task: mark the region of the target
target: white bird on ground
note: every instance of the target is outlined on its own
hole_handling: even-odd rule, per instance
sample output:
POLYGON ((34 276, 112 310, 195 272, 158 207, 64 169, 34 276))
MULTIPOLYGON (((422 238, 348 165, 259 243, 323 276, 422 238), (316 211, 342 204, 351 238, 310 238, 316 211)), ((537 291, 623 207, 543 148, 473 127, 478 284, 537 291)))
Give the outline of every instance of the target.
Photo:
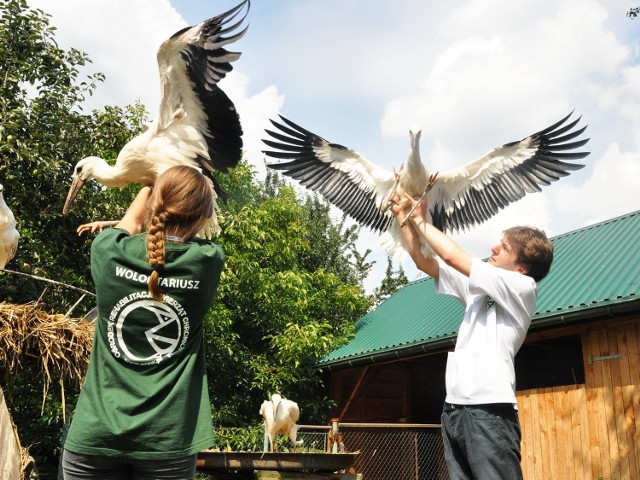
POLYGON ((16 221, 14 215, 4 200, 3 190, 4 191, 3 187, 0 183, 0 269, 4 269, 6 265, 14 256, 16 252, 18 243, 20 236, 16 228, 16 221))
MULTIPOLYGON (((497 147, 483 156, 459 168, 446 172, 432 174, 422 162, 419 153, 420 130, 410 132, 410 149, 406 167, 401 166, 398 172, 391 172, 376 165, 354 150, 328 141, 281 116, 281 123, 271 120, 277 131, 265 130, 274 139, 263 139, 264 144, 276 150, 263 151, 266 155, 282 161, 266 164, 271 168, 297 180, 304 186, 321 195, 361 225, 381 233, 380 242, 390 256, 400 258, 404 250, 398 225, 389 209, 389 199, 395 192, 402 200, 405 192, 416 198, 426 193, 429 221, 444 232, 464 231, 493 217, 499 210, 546 185, 585 166, 566 162, 586 157, 590 153, 573 151, 587 143, 589 139, 577 139, 587 127, 573 129, 581 118, 568 122, 570 114, 557 123, 526 138, 497 147)), ((426 256, 433 253, 424 240, 421 249, 426 256)))
POLYGON ((297 435, 298 427, 296 423, 298 421, 300 413, 299 408, 296 402, 283 398, 278 394, 273 394, 270 400, 266 400, 261 404, 260 413, 264 419, 265 433, 265 445, 267 437, 269 441, 269 450, 272 454, 275 450, 276 436, 278 434, 288 435, 294 449, 303 442, 297 440, 297 435))
MULTIPOLYGON (((212 174, 216 171, 224 173, 238 164, 242 154, 242 130, 239 117, 233 103, 217 84, 232 68, 231 62, 237 60, 242 54, 228 51, 223 47, 238 40, 246 33, 248 26, 238 31, 250 8, 250 0, 244 0, 235 7, 198 25, 182 29, 163 42, 157 53, 161 88, 161 98, 157 116, 144 132, 134 138, 121 149, 113 167, 101 158, 93 156, 82 159, 75 166, 71 185, 62 212, 67 212, 83 185, 93 178, 106 187, 117 187, 136 182, 151 186, 160 173, 173 166, 187 165, 199 168, 211 179, 216 189, 212 174)), ((215 234, 219 232, 216 206, 212 212, 211 227, 215 234)))

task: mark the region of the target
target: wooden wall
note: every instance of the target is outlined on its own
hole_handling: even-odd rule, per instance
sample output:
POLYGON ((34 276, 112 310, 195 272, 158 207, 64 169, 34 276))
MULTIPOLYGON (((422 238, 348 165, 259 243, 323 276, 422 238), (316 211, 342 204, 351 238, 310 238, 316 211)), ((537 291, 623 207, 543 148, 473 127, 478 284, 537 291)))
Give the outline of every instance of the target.
POLYGON ((407 421, 410 413, 410 375, 406 366, 400 362, 372 368, 361 368, 340 371, 331 376, 331 398, 335 400, 339 407, 330 413, 332 417, 339 418, 343 422, 350 422, 393 423, 407 421))
POLYGON ((2 390, 0 387, 0 478, 4 480, 20 480, 20 472, 21 460, 19 448, 14 435, 13 424, 6 405, 2 390))
POLYGON ((610 322, 582 331, 582 341, 585 370, 585 384, 530 390, 518 392, 518 401, 522 431, 522 461, 525 480, 565 479, 622 480, 640 479, 640 321, 630 322, 610 322))

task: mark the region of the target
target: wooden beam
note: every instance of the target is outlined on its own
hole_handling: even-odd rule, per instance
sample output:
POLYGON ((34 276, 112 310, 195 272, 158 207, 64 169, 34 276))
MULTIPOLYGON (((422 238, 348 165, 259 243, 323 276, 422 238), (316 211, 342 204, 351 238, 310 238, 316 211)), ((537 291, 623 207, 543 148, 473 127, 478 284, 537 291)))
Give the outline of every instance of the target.
POLYGON ((362 371, 358 380, 347 401, 338 418, 338 422, 341 422, 345 415, 350 405, 358 392, 367 373, 371 365, 367 365, 362 371))

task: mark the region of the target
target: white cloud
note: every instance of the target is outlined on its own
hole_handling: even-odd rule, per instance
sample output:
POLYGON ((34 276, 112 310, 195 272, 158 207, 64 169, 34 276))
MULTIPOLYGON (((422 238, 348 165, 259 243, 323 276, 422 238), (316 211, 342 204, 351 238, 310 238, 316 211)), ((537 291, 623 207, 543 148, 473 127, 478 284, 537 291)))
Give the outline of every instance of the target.
POLYGON ((263 129, 271 127, 269 119, 276 117, 284 103, 284 95, 280 94, 275 86, 269 86, 257 94, 252 95, 247 92, 250 80, 247 76, 233 71, 225 80, 225 92, 233 101, 240 116, 243 129, 243 144, 245 152, 245 158, 255 167, 260 179, 264 178, 266 170, 262 152, 265 147, 261 140, 266 136, 263 129))
POLYGON ((556 196, 556 209, 563 219, 577 216, 582 219, 582 224, 590 224, 637 210, 639 206, 638 182, 640 182, 640 152, 621 152, 618 146, 614 142, 594 165, 593 173, 584 184, 580 185, 565 184, 556 196))
POLYGON ((177 30, 187 25, 167 0, 29 0, 30 7, 42 9, 53 16, 51 24, 57 27, 55 38, 62 49, 76 48, 87 53, 93 62, 84 69, 85 74, 100 72, 106 74, 106 81, 99 85, 97 94, 87 101, 88 108, 100 108, 105 105, 125 105, 140 100, 154 115, 159 101, 159 75, 155 54, 162 42, 177 30))

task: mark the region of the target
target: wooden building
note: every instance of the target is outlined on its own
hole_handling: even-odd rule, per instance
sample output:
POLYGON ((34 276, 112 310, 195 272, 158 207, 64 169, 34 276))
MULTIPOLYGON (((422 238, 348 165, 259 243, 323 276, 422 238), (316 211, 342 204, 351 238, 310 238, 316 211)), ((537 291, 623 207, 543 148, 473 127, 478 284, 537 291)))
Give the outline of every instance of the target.
MULTIPOLYGON (((638 211, 553 238, 555 257, 550 274, 539 285, 538 307, 525 343, 516 357, 517 394, 522 430, 522 462, 526 480, 568 479, 619 480, 640 479, 640 215, 638 211)), ((462 307, 450 297, 436 294, 432 278, 423 278, 407 285, 357 322, 355 339, 322 360, 331 397, 338 404, 333 415, 343 422, 438 424, 445 395, 444 374, 447 352, 453 349, 463 312, 462 307)))

